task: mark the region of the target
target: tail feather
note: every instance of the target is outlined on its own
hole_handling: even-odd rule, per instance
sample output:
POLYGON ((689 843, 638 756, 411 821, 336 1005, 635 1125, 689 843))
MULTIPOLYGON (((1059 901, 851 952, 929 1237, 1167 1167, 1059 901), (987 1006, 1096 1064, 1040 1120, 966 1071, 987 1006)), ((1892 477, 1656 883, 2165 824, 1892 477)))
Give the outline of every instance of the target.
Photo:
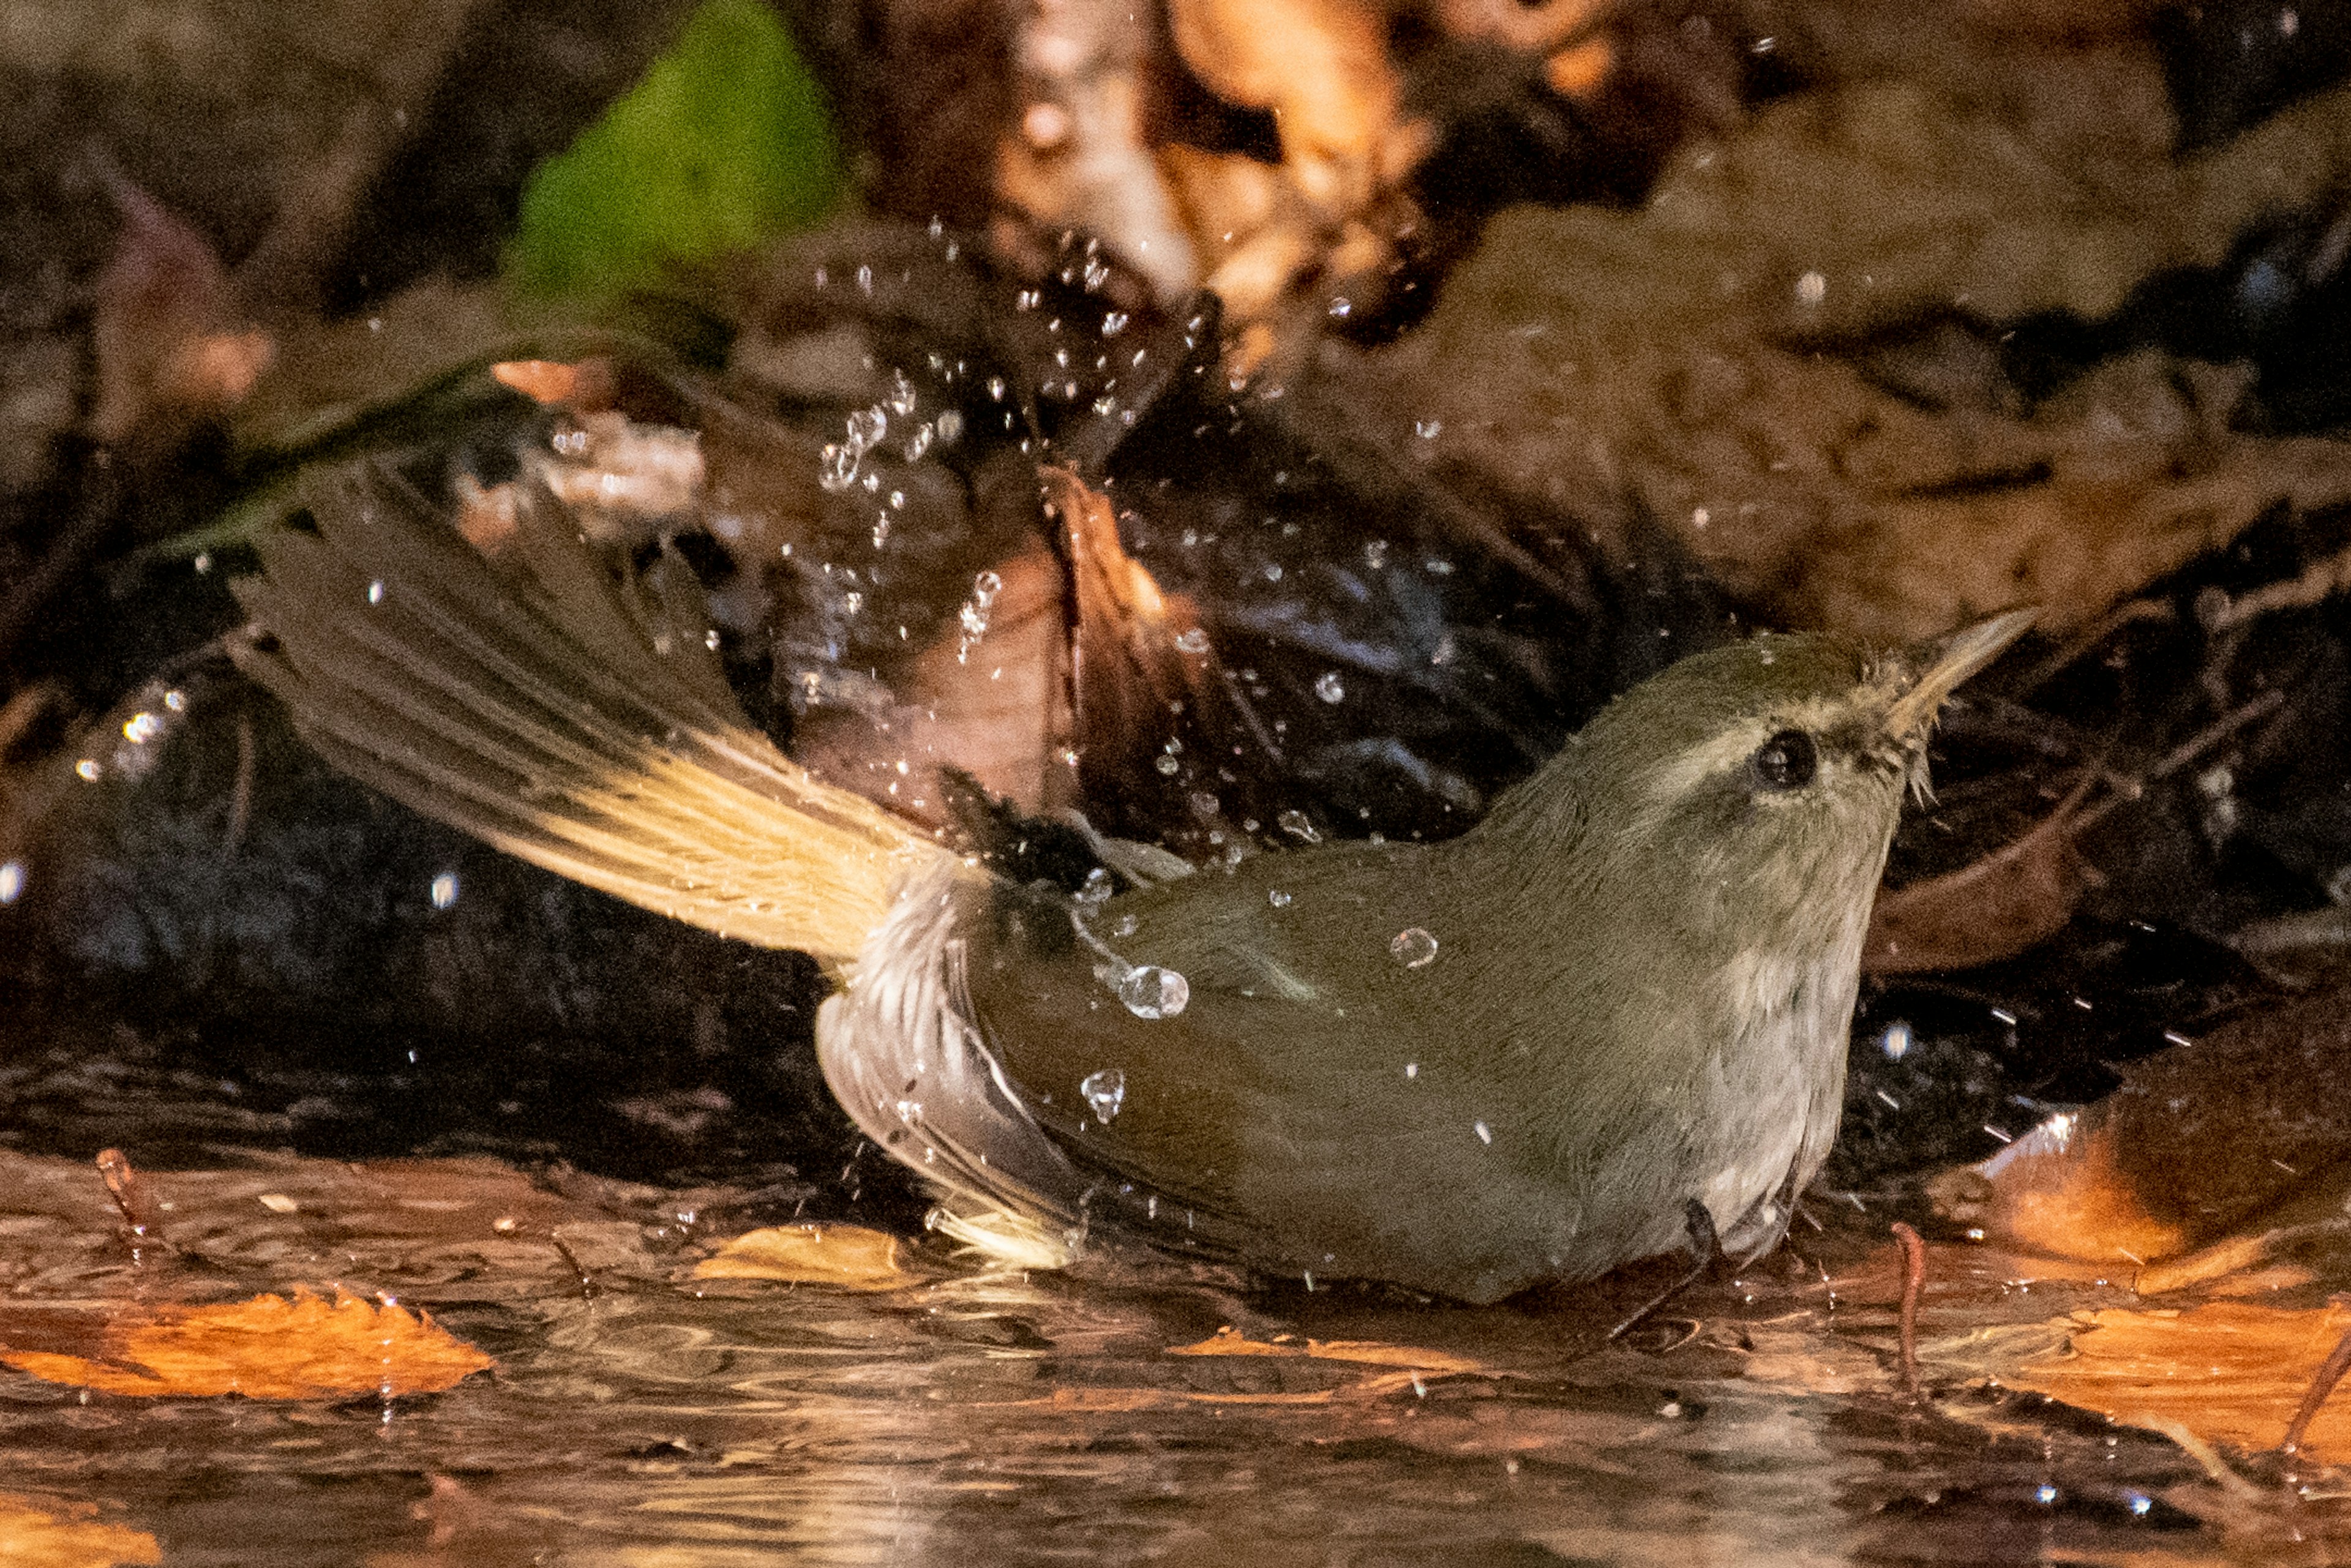
POLYGON ((360 465, 313 476, 305 495, 317 532, 276 528, 257 540, 264 570, 235 585, 259 633, 233 648, 240 666, 287 702, 301 732, 331 763, 414 809, 529 862, 664 914, 760 946, 800 949, 836 964, 852 960, 887 915, 904 877, 947 857, 939 845, 862 798, 822 784, 788 759, 744 717, 702 635, 698 591, 674 559, 624 587, 591 556, 550 496, 526 497, 509 572, 460 540, 423 497, 377 465, 360 465))

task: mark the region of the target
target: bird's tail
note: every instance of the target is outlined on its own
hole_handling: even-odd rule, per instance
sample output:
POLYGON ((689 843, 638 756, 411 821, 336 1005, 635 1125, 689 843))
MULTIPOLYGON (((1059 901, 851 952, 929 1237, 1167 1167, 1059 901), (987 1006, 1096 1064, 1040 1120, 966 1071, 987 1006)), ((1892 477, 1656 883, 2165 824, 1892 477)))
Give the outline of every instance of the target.
POLYGON ((334 765, 413 809, 538 865, 660 913, 759 946, 802 950, 837 966, 854 958, 888 913, 904 877, 948 856, 937 843, 861 797, 820 783, 784 756, 743 716, 707 643, 699 592, 674 556, 623 583, 590 554, 551 495, 525 494, 517 533, 496 563, 462 539, 433 504, 377 463, 315 473, 305 484, 308 527, 273 527, 257 540, 263 571, 234 585, 254 624, 232 647, 238 665, 287 703, 302 735, 334 765))

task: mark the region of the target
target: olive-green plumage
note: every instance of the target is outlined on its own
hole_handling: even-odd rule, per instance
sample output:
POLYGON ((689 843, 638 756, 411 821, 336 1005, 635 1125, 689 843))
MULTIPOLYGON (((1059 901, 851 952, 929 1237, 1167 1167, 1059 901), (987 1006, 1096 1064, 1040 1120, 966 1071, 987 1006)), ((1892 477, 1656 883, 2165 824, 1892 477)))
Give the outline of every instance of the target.
POLYGON ((381 538, 392 508, 347 484, 319 494, 319 538, 264 546, 271 586, 252 600, 280 648, 246 660, 338 754, 364 757, 366 776, 423 811, 481 832, 484 807, 447 785, 467 754, 530 789, 498 792, 497 842, 698 923, 816 948, 849 974, 820 1018, 819 1051, 836 1095, 875 1140, 946 1188, 960 1233, 1036 1258, 1128 1239, 1315 1278, 1369 1278, 1479 1301, 1546 1280, 1579 1280, 1680 1245, 1688 1202, 1702 1202, 1734 1257, 1772 1245, 1834 1139, 1864 929, 1906 789, 1923 782, 1924 741, 1943 696, 2022 631, 2025 616, 2001 616, 1920 653, 1878 657, 1824 636, 1767 636, 1687 658, 1617 701, 1466 836, 1440 845, 1334 845, 1255 857, 1096 900, 1014 885, 837 801, 826 820, 856 825, 856 857, 797 868, 830 841, 797 828, 819 786, 706 706, 676 726, 644 685, 510 716, 512 674, 469 666, 465 650, 422 644, 353 653, 350 612, 285 602, 297 579, 374 584, 397 555, 404 602, 514 601, 502 623, 541 670, 586 650, 560 646, 585 611, 454 551, 395 552, 381 538), (777 927, 778 891, 801 874, 889 909, 852 955, 819 912, 777 927), (684 899, 626 839, 632 812, 692 847, 694 898, 684 899), (383 685, 407 664, 434 700, 402 707, 432 738, 382 741, 383 685), (678 771, 710 755, 729 758, 729 784, 679 806, 678 771), (719 879, 752 892, 717 896, 711 871, 749 844, 778 859, 719 879), (727 907, 764 892, 765 925, 727 907))

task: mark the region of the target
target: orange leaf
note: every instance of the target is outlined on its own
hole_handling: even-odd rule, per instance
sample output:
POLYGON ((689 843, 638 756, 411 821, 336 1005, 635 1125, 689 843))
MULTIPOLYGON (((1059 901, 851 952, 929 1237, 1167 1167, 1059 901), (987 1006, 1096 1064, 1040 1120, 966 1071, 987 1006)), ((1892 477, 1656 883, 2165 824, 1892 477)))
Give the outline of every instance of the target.
MULTIPOLYGON (((2220 1301, 2183 1312, 2108 1310, 2078 1315, 2069 1349, 2028 1359, 2001 1380, 2138 1427, 2177 1422, 2199 1437, 2252 1450, 2279 1445, 2316 1371, 2351 1324, 2351 1306, 2289 1310, 2220 1301)), ((2351 1458, 2351 1406, 2331 1404, 2321 1409, 2300 1445, 2302 1453, 2330 1464, 2351 1458)))
POLYGON ((202 1397, 237 1393, 253 1398, 310 1399, 437 1392, 495 1364, 491 1358, 438 1327, 430 1317, 388 1302, 379 1305, 339 1291, 332 1303, 301 1291, 290 1299, 267 1293, 232 1304, 132 1308, 107 1326, 101 1359, 0 1348, 0 1363, 45 1380, 128 1396, 202 1397))
POLYGON ((794 1283, 819 1283, 853 1291, 888 1291, 921 1282, 922 1277, 901 1266, 896 1237, 855 1226, 805 1224, 754 1230, 728 1240, 716 1254, 696 1264, 695 1279, 756 1279, 794 1283))
POLYGON ((1270 1343, 1252 1340, 1228 1325, 1208 1339, 1183 1346, 1170 1347, 1166 1354, 1189 1356, 1251 1356, 1301 1357, 1389 1366, 1444 1375, 1481 1373, 1486 1370, 1480 1363, 1451 1353, 1373 1341, 1316 1341, 1270 1343))
POLYGON ((59 1505, 20 1496, 0 1493, 0 1562, 11 1568, 110 1568, 160 1563, 162 1556, 157 1540, 148 1532, 98 1521, 96 1509, 88 1503, 59 1505))

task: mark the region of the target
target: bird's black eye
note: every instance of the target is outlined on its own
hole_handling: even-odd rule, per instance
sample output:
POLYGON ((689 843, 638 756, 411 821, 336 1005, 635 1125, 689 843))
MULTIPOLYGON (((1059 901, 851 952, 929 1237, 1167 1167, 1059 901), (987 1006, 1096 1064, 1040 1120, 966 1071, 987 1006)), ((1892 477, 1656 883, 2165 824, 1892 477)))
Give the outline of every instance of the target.
POLYGON ((1817 746, 1812 737, 1802 730, 1790 729, 1775 733, 1752 755, 1750 765, 1758 782, 1766 789, 1783 790, 1800 789, 1813 780, 1818 766, 1817 746))

